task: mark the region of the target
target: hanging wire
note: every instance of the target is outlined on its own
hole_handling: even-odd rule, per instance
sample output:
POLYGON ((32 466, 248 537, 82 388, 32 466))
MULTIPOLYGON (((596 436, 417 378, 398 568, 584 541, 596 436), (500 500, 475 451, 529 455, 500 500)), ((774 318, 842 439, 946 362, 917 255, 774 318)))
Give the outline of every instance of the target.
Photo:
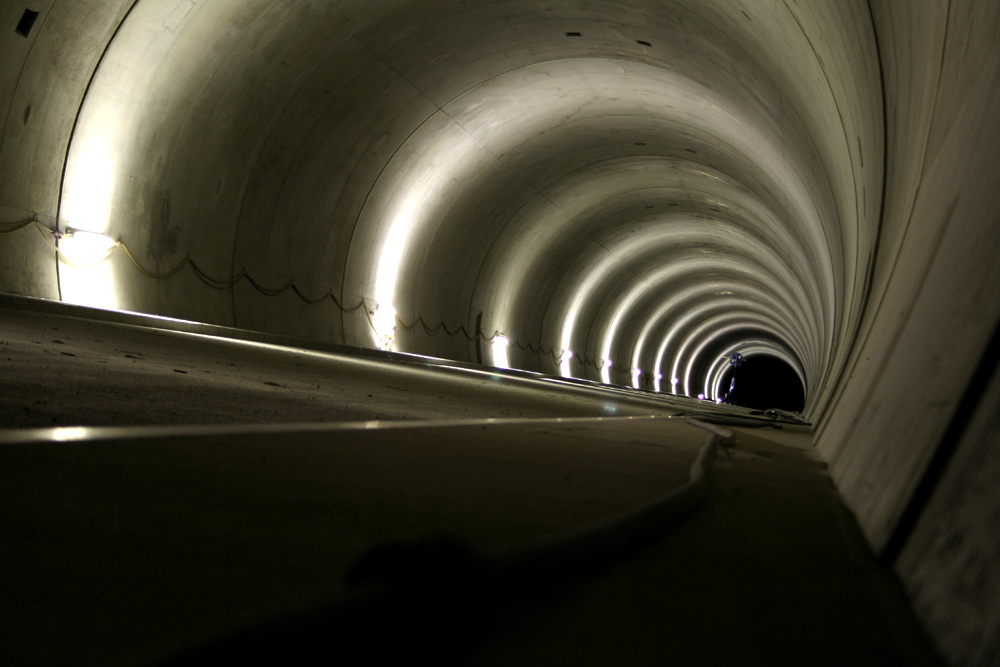
MULTIPOLYGON (((490 342, 494 341, 497 336, 502 336, 501 332, 495 330, 490 336, 478 331, 475 335, 469 333, 465 325, 461 324, 453 331, 448 328, 446 323, 442 320, 434 326, 429 325, 422 315, 418 315, 409 325, 397 316, 395 321, 399 327, 407 331, 413 331, 419 325, 427 335, 432 336, 443 330, 448 335, 455 336, 461 333, 470 342, 474 342, 478 339, 490 342)), ((526 344, 514 339, 511 343, 522 350, 530 350, 534 353, 552 356, 559 363, 566 351, 564 350, 557 352, 555 348, 546 349, 540 345, 536 347, 530 343, 526 344)))
POLYGON ((39 224, 36 217, 24 221, 8 223, 0 223, 0 235, 7 235, 15 233, 33 224, 39 224))
MULTIPOLYGON (((13 234, 35 224, 47 243, 69 264, 77 268, 90 268, 107 260, 117 248, 121 248, 133 266, 146 277, 157 280, 169 279, 189 265, 196 276, 208 287, 218 290, 228 290, 245 278, 255 290, 266 296, 277 296, 291 289, 302 302, 314 305, 324 302, 328 298, 344 313, 354 313, 364 308, 370 325, 376 330, 368 304, 363 296, 354 307, 346 307, 335 295, 331 287, 323 296, 316 298, 309 297, 291 280, 279 288, 270 288, 258 282, 243 268, 237 275, 224 279, 213 277, 201 268, 188 252, 176 266, 165 272, 159 273, 151 271, 139 263, 125 242, 118 238, 103 257, 92 264, 84 265, 77 264, 60 249, 54 240, 63 236, 60 232, 46 227, 38 221, 36 215, 32 219, 11 223, 0 223, 0 235, 13 234)), ((419 325, 427 335, 432 336, 443 330, 449 336, 463 335, 470 343, 480 339, 491 343, 502 333, 495 330, 491 336, 483 333, 470 334, 465 324, 460 324, 453 330, 442 320, 432 327, 423 316, 419 314, 409 326, 396 316, 396 324, 406 331, 412 331, 419 325)), ((515 340, 511 342, 520 349, 544 356, 551 356, 557 364, 562 362, 566 350, 557 350, 554 346, 547 349, 544 345, 535 345, 515 340)), ((580 361, 586 365, 591 365, 600 370, 603 365, 597 361, 580 356, 580 361)))
POLYGON ((45 241, 66 263, 75 268, 84 269, 91 268, 105 261, 119 244, 116 243, 108 248, 103 257, 96 261, 89 264, 81 264, 75 261, 60 248, 58 246, 53 239, 65 236, 64 234, 50 229, 41 224, 37 219, 33 219, 22 223, 13 223, 14 228, 9 231, 1 232, 4 234, 9 234, 27 228, 28 226, 35 225, 45 241))
POLYGON ((142 274, 152 279, 162 280, 172 277, 188 265, 202 282, 213 289, 222 290, 228 289, 245 278, 258 292, 268 296, 276 296, 290 289, 303 301, 310 304, 318 304, 329 298, 343 313, 352 313, 366 307, 366 301, 362 297, 358 304, 352 307, 346 307, 334 294, 332 288, 320 298, 310 298, 291 280, 283 286, 276 289, 267 287, 254 280, 244 268, 235 276, 225 279, 215 278, 202 269, 188 253, 178 264, 168 271, 161 273, 151 271, 139 263, 125 242, 120 239, 110 246, 106 254, 98 260, 90 264, 82 265, 76 262, 57 246, 55 240, 64 236, 61 232, 48 228, 38 221, 36 214, 31 219, 9 223, 0 223, 0 236, 14 234, 34 225, 47 243, 67 263, 77 268, 90 268, 107 260, 119 246, 123 250, 133 266, 142 274))

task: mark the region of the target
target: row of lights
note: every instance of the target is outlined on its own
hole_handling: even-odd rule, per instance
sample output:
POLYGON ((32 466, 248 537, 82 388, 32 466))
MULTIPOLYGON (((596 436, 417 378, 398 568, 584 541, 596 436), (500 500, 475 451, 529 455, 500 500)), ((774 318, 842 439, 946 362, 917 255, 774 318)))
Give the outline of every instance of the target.
MULTIPOLYGON (((372 318, 372 323, 380 346, 386 350, 391 349, 395 336, 396 310, 391 306, 378 305, 370 314, 372 318)), ((508 348, 510 344, 509 338, 497 332, 492 341, 493 365, 498 368, 509 368, 508 348)), ((573 356, 573 351, 565 350, 560 360, 561 365, 565 365, 573 356)), ((637 388, 638 378, 642 372, 640 368, 632 369, 633 386, 637 388)), ((601 370, 610 369, 613 365, 613 360, 604 358, 601 362, 601 370)), ((673 382, 674 388, 679 382, 679 378, 674 378, 673 382)), ((662 379, 662 374, 656 374, 657 380, 662 379)))
MULTIPOLYGON (((89 266, 103 262, 119 243, 107 235, 90 231, 68 228, 65 232, 53 234, 60 239, 60 249, 69 261, 80 266, 89 266)), ((378 305, 370 314, 379 344, 385 350, 391 349, 395 336, 396 310, 391 306, 378 305)), ((494 365, 499 368, 509 368, 508 348, 511 341, 505 336, 499 333, 492 339, 493 357, 494 365)), ((638 388, 639 380, 643 370, 634 367, 631 371, 633 388, 638 388)), ((572 350, 565 350, 560 361, 564 366, 573 356, 572 350)), ((613 365, 612 359, 602 359, 601 370, 610 369, 613 365)), ((679 378, 673 378, 671 382, 674 394, 679 383, 679 378)), ((705 393, 698 393, 698 400, 706 400, 705 393)), ((663 377, 661 372, 655 375, 658 384, 663 377)), ((721 397, 716 402, 722 403, 721 397)))

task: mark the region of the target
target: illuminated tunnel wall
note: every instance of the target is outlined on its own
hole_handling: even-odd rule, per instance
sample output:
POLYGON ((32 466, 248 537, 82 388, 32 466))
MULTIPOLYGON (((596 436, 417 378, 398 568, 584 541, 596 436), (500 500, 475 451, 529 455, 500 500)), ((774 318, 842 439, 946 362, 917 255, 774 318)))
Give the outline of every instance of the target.
MULTIPOLYGON (((508 340, 511 366, 631 385, 633 377, 680 377, 680 393, 698 394, 713 360, 752 343, 790 361, 809 387, 822 387, 843 364, 874 248, 882 176, 880 76, 871 21, 864 7, 791 9, 730 3, 437 3, 187 2, 144 0, 103 18, 112 31, 73 124, 58 204, 60 225, 120 237, 145 271, 165 275, 189 255, 211 286, 187 266, 168 280, 149 280, 120 254, 91 269, 61 265, 58 284, 64 300, 365 345, 385 344, 396 312, 395 350, 475 360, 476 319, 487 338, 499 330, 508 340), (291 280, 306 298, 337 297, 312 307, 293 291, 268 295, 291 280), (826 25, 854 27, 825 39, 826 25)), ((809 391, 810 410, 828 400, 822 392, 809 391)))
MULTIPOLYGON (((322 2, 291 0, 42 0, 31 28, 20 30, 24 4, 1 1, 0 111, 0 291, 339 342, 483 362, 663 391, 717 398, 729 353, 774 356, 790 365, 806 391, 805 414, 817 423, 816 445, 876 551, 887 543, 940 440, 999 318, 998 82, 997 4, 986 1, 621 0, 613 3, 558 0, 345 0, 322 2), (125 243, 97 265, 83 269, 56 255, 43 228, 100 232, 125 243), (510 344, 490 345, 497 332, 510 344)), ((57 241, 67 256, 92 237, 80 232, 57 241)))

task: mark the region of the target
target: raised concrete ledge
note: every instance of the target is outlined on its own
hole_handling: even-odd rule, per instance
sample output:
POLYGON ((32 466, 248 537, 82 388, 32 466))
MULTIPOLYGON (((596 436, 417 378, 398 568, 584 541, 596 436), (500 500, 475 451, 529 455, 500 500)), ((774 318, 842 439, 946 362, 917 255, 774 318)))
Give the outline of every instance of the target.
POLYGON ((298 338, 263 332, 127 311, 111 310, 82 306, 51 300, 0 293, 0 308, 22 310, 82 319, 212 336, 291 347, 388 360, 425 363, 445 363, 456 366, 462 366, 462 362, 454 362, 417 355, 298 338))
POLYGON ((737 406, 721 405, 684 396, 660 393, 618 385, 607 385, 587 379, 552 376, 516 369, 507 369, 447 359, 293 337, 276 334, 127 311, 109 310, 76 305, 58 301, 0 293, 0 308, 41 313, 57 316, 198 335, 362 358, 434 368, 451 369, 570 386, 585 390, 615 393, 667 403, 674 408, 691 408, 741 416, 746 415, 748 410, 737 406))
POLYGON ((650 416, 646 417, 626 416, 622 417, 581 417, 538 419, 505 418, 430 420, 372 421, 331 423, 326 422, 306 423, 274 423, 226 425, 91 427, 84 426, 7 430, 0 430, 0 443, 9 445, 57 442, 73 443, 145 439, 251 435, 271 436, 279 434, 292 436, 302 434, 419 429, 469 428, 492 426, 522 427, 570 425, 587 426, 612 425, 617 422, 627 422, 633 420, 667 420, 672 416, 650 416))

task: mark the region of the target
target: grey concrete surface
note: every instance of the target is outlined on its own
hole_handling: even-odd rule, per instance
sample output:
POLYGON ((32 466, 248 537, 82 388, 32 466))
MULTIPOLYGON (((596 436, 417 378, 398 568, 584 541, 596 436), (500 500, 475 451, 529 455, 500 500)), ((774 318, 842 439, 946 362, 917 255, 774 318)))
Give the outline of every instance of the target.
POLYGON ((227 433, 224 429, 200 435, 108 429, 89 435, 70 431, 73 442, 52 442, 50 432, 8 431, 0 435, 2 538, 0 658, 5 664, 146 664, 219 632, 341 591, 344 571, 367 550, 387 542, 449 535, 486 552, 618 514, 643 504, 682 483, 706 432, 677 421, 646 419, 518 421, 485 428, 483 423, 399 428, 338 427, 227 433))
POLYGON ((617 664, 654 665, 941 665, 929 640, 912 618, 899 585, 873 564, 871 552, 838 498, 828 476, 811 456, 772 441, 772 430, 739 435, 732 459, 718 458, 713 475, 713 490, 707 507, 650 548, 586 584, 538 594, 531 603, 503 611, 494 632, 476 650, 469 662, 476 665, 617 664))
MULTIPOLYGON (((0 434, 2 545, 0 657, 13 664, 147 664, 228 629, 280 615, 341 590, 341 576, 352 562, 373 546, 448 533, 484 553, 628 511, 680 485, 706 433, 676 419, 634 418, 407 424, 223 427, 177 430, 113 428, 6 431, 0 434)), ((900 597, 883 596, 872 582, 873 559, 838 501, 829 478, 807 449, 778 444, 760 432, 739 434, 731 455, 717 460, 709 507, 657 544, 594 578, 540 591, 506 605, 465 664, 740 664, 936 665, 933 654, 900 597)))
POLYGON ((581 387, 489 371, 482 367, 472 370, 412 360, 395 362, 347 354, 317 351, 18 310, 0 310, 0 429, 58 426, 168 425, 480 418, 639 416, 662 415, 691 409, 700 403, 581 387))
MULTIPOLYGON (((223 281, 245 269, 259 284, 277 288, 292 280, 311 298, 332 290, 341 304, 393 305, 407 324, 422 314, 429 323, 471 327, 480 310, 487 333, 499 330, 523 344, 575 351, 574 374, 601 380, 600 371, 579 361, 612 358, 614 381, 629 385, 632 368, 682 375, 698 394, 705 356, 750 339, 786 355, 813 386, 822 387, 845 353, 845 337, 859 313, 860 265, 875 240, 874 228, 860 221, 876 213, 878 200, 857 193, 879 190, 882 131, 875 43, 866 8, 699 2, 667 4, 638 1, 596 5, 513 3, 253 3, 240 5, 144 0, 121 8, 74 19, 93 36, 112 27, 86 88, 55 87, 79 101, 65 160, 45 178, 58 178, 57 224, 120 235, 147 270, 164 273, 190 255, 205 273, 223 281), (731 293, 724 314, 703 306, 731 293), (712 341, 710 353, 689 343, 712 341)), ((164 282, 140 277, 118 251, 107 264, 83 273, 61 265, 63 298, 228 325, 365 345, 375 343, 366 315, 304 304, 291 292, 265 297, 244 281, 225 291, 203 285, 188 268, 164 282), (101 277, 99 289, 76 286, 101 277)), ((400 349, 458 359, 472 359, 472 348, 461 336, 426 336, 419 330, 399 338, 400 349)), ((513 364, 552 373, 559 368, 553 356, 511 349, 513 364)), ((50 260, 20 250, 21 281, 30 265, 50 260)), ((10 62, 35 63, 19 39, 10 62)), ((68 29, 54 23, 36 33, 58 37, 68 29)), ((42 289, 14 286, 7 290, 43 296, 42 289)), ((24 93, 44 94, 26 82, 24 93)))
POLYGON ((891 118, 892 131, 900 135, 888 174, 885 228, 890 231, 879 278, 887 287, 874 293, 853 363, 841 381, 837 402, 817 427, 817 450, 830 461, 835 479, 876 549, 882 548, 932 455, 1000 317, 1000 268, 995 260, 1000 249, 1000 193, 996 146, 1000 146, 1000 127, 993 112, 1000 100, 1000 53, 994 35, 1000 23, 1000 9, 991 3, 975 6, 961 3, 940 6, 938 15, 914 7, 881 17, 889 44, 920 44, 911 61, 898 62, 885 91, 891 108, 907 106, 906 100, 914 98, 912 115, 891 118), (967 66, 969 49, 984 56, 973 69, 967 66), (959 93, 964 85, 976 91, 975 95, 959 93), (943 20, 948 33, 936 36, 943 20))
POLYGON ((998 587, 1000 563, 1000 503, 993 491, 1000 469, 1000 374, 995 373, 940 483, 898 561, 897 568, 913 599, 916 611, 940 642, 942 653, 954 664, 994 665, 1000 662, 1000 591, 998 587))
MULTIPOLYGON (((16 34, 14 29, 25 9, 24 3, 7 1, 0 5, 4 37, 0 42, 0 109, 3 129, 0 142, 0 222, 21 221, 36 215, 47 226, 54 227, 57 219, 66 153, 82 99, 102 53, 130 3, 126 0, 121 2, 58 3, 54 0, 44 0, 31 6, 40 14, 27 38, 16 34)), ((55 255, 33 229, 28 233, 4 239, 0 246, 0 274, 5 292, 48 298, 59 298, 58 273, 55 255)))
MULTIPOLYGON (((991 0, 748 1, 396 0, 250 0, 44 0, 31 6, 40 15, 28 36, 13 32, 25 5, 0 0, 0 292, 139 311, 326 342, 377 346, 372 310, 397 309, 396 350, 475 362, 478 345, 457 331, 505 334, 512 366, 559 375, 567 348, 571 374, 630 386, 635 370, 643 386, 677 377, 686 393, 709 392, 728 351, 784 356, 803 378, 818 451, 873 548, 881 550, 905 514, 1000 318, 999 201, 1000 8, 991 0), (36 227, 5 233, 33 216, 49 229, 102 231, 126 243, 142 271, 117 247, 106 261, 83 269, 58 256, 36 227)), ((207 349, 200 362, 221 378, 216 388, 255 391, 235 412, 220 406, 208 378, 167 381, 164 368, 104 358, 135 387, 109 404, 101 376, 61 353, 49 367, 40 413, 22 424, 85 419, 81 401, 108 423, 133 392, 159 421, 223 421, 311 411, 302 388, 264 386, 282 397, 270 409, 254 378, 226 372, 207 349)), ((956 609, 953 589, 912 582, 925 608, 956 609)), ((397 417, 430 410, 430 384, 412 411, 381 405, 372 412, 397 417)), ((348 419, 370 408, 340 399, 314 399, 348 419)), ((983 654, 991 639, 981 635, 955 663, 983 654)), ((477 414, 461 394, 443 412, 477 414)), ((70 257, 81 236, 57 241, 70 257)), ((480 342, 478 353, 491 364, 492 346, 480 342)))

